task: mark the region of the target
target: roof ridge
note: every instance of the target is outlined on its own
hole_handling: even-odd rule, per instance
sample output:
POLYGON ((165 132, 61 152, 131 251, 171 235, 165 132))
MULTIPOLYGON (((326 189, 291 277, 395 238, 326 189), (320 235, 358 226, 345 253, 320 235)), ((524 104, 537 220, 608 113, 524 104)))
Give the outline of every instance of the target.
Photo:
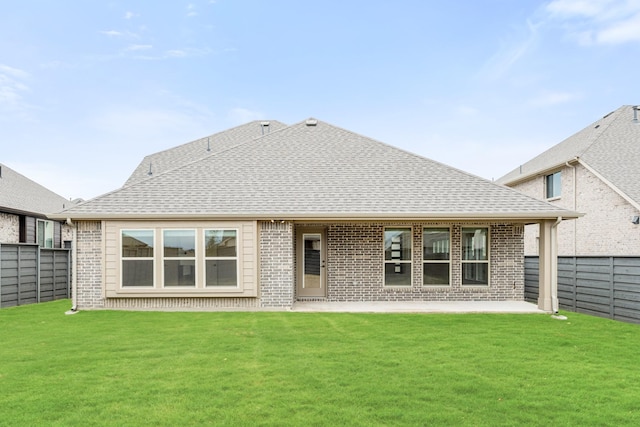
MULTIPOLYGON (((291 127, 292 125, 285 125, 285 126, 265 134, 245 140, 223 150, 207 154, 200 158, 192 160, 175 167, 167 169, 159 173, 155 174, 152 173, 146 177, 139 180, 135 181, 130 184, 125 184, 117 189, 96 197, 101 197, 123 189, 132 187, 169 173, 183 168, 208 159, 211 157, 226 153, 243 145, 253 142, 291 127)), ((242 126, 243 126, 258 122, 262 122, 266 120, 255 120, 246 123, 227 130, 235 129, 242 126)), ((205 138, 200 138, 191 142, 195 142, 205 138)), ((187 144, 182 144, 180 145, 173 148, 176 148, 187 144)), ((149 155, 143 158, 143 161, 149 157, 149 155)), ((218 133, 223 133, 227 131, 223 131, 218 133)))

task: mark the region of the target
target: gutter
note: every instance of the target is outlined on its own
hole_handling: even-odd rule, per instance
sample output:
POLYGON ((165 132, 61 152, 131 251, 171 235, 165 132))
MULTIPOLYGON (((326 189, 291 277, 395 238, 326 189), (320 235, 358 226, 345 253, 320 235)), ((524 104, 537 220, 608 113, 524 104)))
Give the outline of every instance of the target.
MULTIPOLYGON (((567 167, 572 169, 573 189, 573 201, 572 208, 575 212, 577 204, 577 191, 576 170, 576 166, 571 165, 568 160, 565 164, 567 167)), ((573 223, 573 255, 576 256, 577 254, 577 225, 575 220, 573 223)), ((581 163, 577 156, 574 160, 578 163, 581 163)))
POLYGON ((509 221, 515 220, 536 222, 543 219, 554 219, 560 216, 565 219, 577 219, 585 214, 562 209, 539 212, 521 212, 515 213, 493 212, 484 213, 472 212, 437 212, 427 213, 407 212, 373 213, 366 212, 360 213, 325 213, 319 212, 297 213, 285 213, 271 212, 235 214, 231 213, 180 213, 176 214, 164 213, 116 214, 112 213, 98 214, 94 213, 82 214, 73 217, 74 220, 87 220, 91 221, 112 220, 243 220, 282 220, 291 221, 302 220, 325 221, 367 221, 384 220, 407 221, 453 221, 458 220, 463 221, 476 220, 509 221))

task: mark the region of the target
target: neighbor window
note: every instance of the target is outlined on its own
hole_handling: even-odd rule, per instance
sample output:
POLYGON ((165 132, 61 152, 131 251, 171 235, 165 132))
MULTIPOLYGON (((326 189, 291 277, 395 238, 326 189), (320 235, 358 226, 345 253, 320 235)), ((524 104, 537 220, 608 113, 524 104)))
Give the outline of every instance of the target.
POLYGON ((475 286, 487 286, 489 283, 489 264, 488 241, 488 228, 462 228, 462 285, 475 286))
POLYGON ((53 221, 45 220, 37 220, 37 234, 38 244, 43 248, 54 248, 54 225, 53 221))
POLYGON ((560 171, 546 176, 546 199, 561 197, 561 172, 560 171))
POLYGON ((412 233, 411 228, 387 228, 384 232, 384 285, 392 287, 410 287, 412 274, 411 272, 412 266, 412 233))
POLYGON ((169 287, 176 286, 195 287, 196 282, 195 235, 195 230, 163 230, 163 254, 164 286, 169 287))
POLYGON ((237 230, 205 230, 205 286, 222 287, 238 287, 238 279, 237 230))
POLYGON ((154 287, 154 230, 122 230, 121 235, 122 277, 122 286, 125 287, 154 287))
POLYGON ((431 286, 436 285, 450 285, 450 230, 447 228, 425 228, 423 231, 423 285, 431 286))

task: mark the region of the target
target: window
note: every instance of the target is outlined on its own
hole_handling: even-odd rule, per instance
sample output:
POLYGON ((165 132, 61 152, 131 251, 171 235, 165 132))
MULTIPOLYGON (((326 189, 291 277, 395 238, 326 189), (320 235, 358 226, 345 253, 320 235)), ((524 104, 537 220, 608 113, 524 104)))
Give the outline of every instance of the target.
POLYGON ((546 176, 546 199, 561 197, 561 172, 560 171, 546 176))
POLYGON ((122 287, 154 287, 154 230, 122 230, 121 234, 122 278, 122 287))
POLYGON ((210 287, 238 287, 238 282, 237 230, 205 230, 205 286, 210 287))
POLYGON ((431 286, 446 285, 450 285, 450 230, 447 228, 425 228, 423 231, 423 285, 431 286))
POLYGON ((37 240, 40 247, 45 248, 54 248, 54 225, 53 221, 43 220, 37 220, 37 240))
POLYGON ((163 249, 164 287, 181 286, 195 287, 196 281, 195 234, 195 230, 163 230, 163 249))
POLYGON ((462 285, 475 286, 488 286, 489 282, 488 230, 488 228, 462 228, 462 285))
POLYGON ((392 287, 411 287, 412 249, 412 235, 411 228, 387 228, 384 232, 384 285, 392 287))

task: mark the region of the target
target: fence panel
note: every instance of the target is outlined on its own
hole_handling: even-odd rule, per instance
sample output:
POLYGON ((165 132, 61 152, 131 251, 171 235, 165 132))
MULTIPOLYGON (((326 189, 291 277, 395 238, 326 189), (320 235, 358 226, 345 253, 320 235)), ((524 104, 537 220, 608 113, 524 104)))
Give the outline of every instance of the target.
POLYGON ((70 270, 69 266, 70 254, 69 249, 40 249, 37 245, 29 244, 1 244, 0 249, 0 307, 8 307, 66 298, 70 296, 69 288, 70 278, 70 270))
MULTIPOLYGON (((572 311, 629 322, 640 323, 640 257, 558 257, 558 298, 560 307, 572 311)), ((539 288, 538 269, 539 257, 525 257, 525 299, 533 302, 537 300, 539 288)))

